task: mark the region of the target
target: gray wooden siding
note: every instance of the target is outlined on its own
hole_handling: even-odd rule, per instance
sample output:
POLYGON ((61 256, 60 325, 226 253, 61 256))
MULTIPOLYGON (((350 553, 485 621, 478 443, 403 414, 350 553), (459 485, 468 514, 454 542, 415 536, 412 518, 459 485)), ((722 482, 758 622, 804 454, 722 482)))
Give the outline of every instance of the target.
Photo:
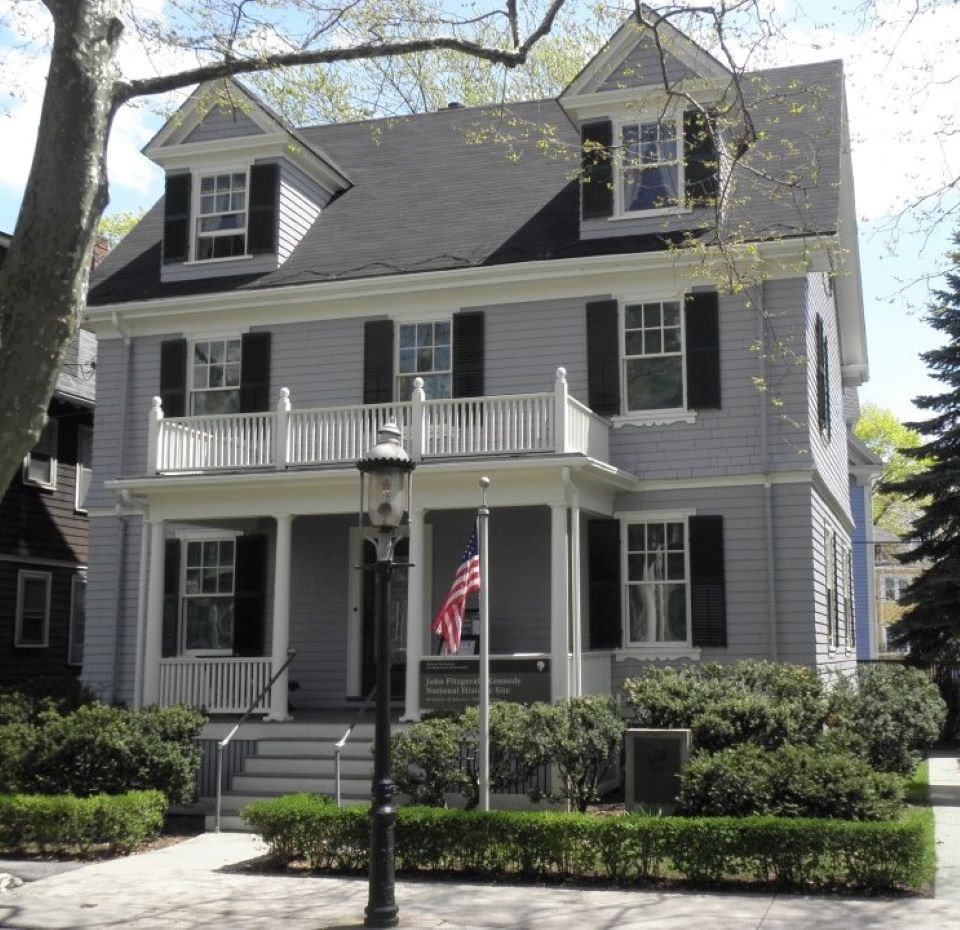
MULTIPOLYGON (((495 508, 490 516, 490 599, 491 651, 497 653, 528 652, 548 652, 550 648, 550 513, 547 507, 495 508)), ((432 614, 438 609, 449 589, 473 523, 475 510, 431 512, 426 519, 433 528, 432 614)))
POLYGON ((330 200, 329 194, 297 168, 285 161, 280 161, 279 217, 278 228, 278 257, 281 264, 287 259, 320 214, 321 210, 330 200))
POLYGON ((846 425, 836 304, 828 275, 821 273, 810 273, 806 280, 807 353, 808 363, 806 367, 811 445, 813 462, 836 500, 841 503, 843 513, 850 518, 848 483, 848 460, 846 438, 846 425), (818 429, 816 361, 816 342, 815 319, 818 313, 822 319, 828 343, 828 357, 831 429, 828 437, 818 429))
POLYGON ((485 391, 490 395, 553 391, 558 367, 566 367, 569 392, 580 401, 587 403, 586 326, 585 301, 578 299, 566 299, 509 306, 477 308, 485 310, 485 391))
MULTIPOLYGON (((648 85, 662 85, 664 69, 668 82, 672 84, 686 78, 697 77, 695 73, 665 48, 662 58, 653 37, 646 34, 638 36, 637 43, 624 59, 607 77, 600 81, 597 90, 607 90, 648 85)), ((661 42, 666 45, 666 36, 661 34, 661 42)))
POLYGON ((298 652, 291 666, 290 679, 298 682, 300 688, 289 697, 294 707, 340 706, 345 702, 347 674, 347 617, 349 573, 349 528, 356 524, 356 517, 344 515, 331 517, 300 517, 293 522, 293 538, 290 643, 298 652))
POLYGON ((224 139, 263 134, 263 130, 247 114, 237 107, 229 107, 215 106, 204 117, 200 124, 185 137, 183 141, 188 143, 220 139, 224 139))

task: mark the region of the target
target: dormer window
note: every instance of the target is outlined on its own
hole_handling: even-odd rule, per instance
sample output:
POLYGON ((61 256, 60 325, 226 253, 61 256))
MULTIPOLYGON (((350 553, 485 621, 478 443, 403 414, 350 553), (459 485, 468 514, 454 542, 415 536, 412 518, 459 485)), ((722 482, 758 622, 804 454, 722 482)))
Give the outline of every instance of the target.
POLYGON ((677 120, 653 120, 634 123, 625 123, 621 127, 620 188, 622 213, 676 208, 681 205, 681 180, 680 137, 677 120))
POLYGON ((197 213, 195 259, 199 261, 240 256, 246 254, 247 206, 247 172, 234 172, 212 175, 201 176, 199 180, 199 201, 197 213))

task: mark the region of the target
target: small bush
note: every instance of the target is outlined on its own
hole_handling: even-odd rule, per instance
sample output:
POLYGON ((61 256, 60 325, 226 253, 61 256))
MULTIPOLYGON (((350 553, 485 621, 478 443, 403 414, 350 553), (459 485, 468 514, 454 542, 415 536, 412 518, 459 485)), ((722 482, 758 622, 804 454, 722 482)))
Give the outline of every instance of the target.
MULTIPOLYGON (((911 814, 898 822, 878 823, 763 817, 741 818, 687 818, 643 816, 599 817, 576 813, 485 812, 413 807, 398 809, 395 833, 397 871, 461 873, 493 879, 516 876, 531 878, 601 878, 627 884, 665 877, 714 882, 752 877, 759 881, 806 888, 837 884, 877 891, 901 887, 918 888, 929 879, 929 853, 933 842, 927 810, 911 814)), ((337 809, 322 799, 300 797, 260 802, 245 809, 242 814, 270 845, 273 856, 280 862, 306 861, 316 868, 353 872, 366 870, 370 826, 365 809, 337 809)))
POLYGON ((425 720, 394 733, 392 737, 391 756, 393 777, 399 791, 409 796, 414 804, 443 806, 445 793, 449 791, 470 791, 472 780, 461 767, 461 742, 464 734, 458 721, 445 718, 435 718, 425 720))
POLYGON ((830 696, 830 725, 846 734, 851 743, 858 743, 873 766, 880 771, 909 775, 938 739, 946 718, 946 706, 936 685, 930 682, 917 670, 894 663, 860 666, 854 685, 844 678, 836 681, 830 696))
POLYGON ((43 794, 72 794, 88 796, 100 793, 119 794, 132 789, 159 789, 173 802, 190 802, 195 790, 195 774, 200 762, 200 750, 196 741, 203 723, 202 715, 181 707, 132 711, 95 704, 84 706, 63 717, 51 709, 41 713, 36 730, 35 744, 19 777, 23 789, 43 794))
POLYGON ((158 834, 162 828, 167 807, 167 800, 159 791, 138 791, 115 796, 103 795, 82 798, 71 795, 46 796, 38 795, 0 795, 0 849, 9 852, 38 851, 42 853, 78 853, 85 856, 95 846, 107 846, 111 852, 129 852, 158 834))
POLYGON ((0 725, 11 723, 35 724, 44 712, 52 710, 61 715, 70 713, 82 706, 97 702, 93 692, 78 680, 71 681, 36 679, 12 688, 0 688, 0 725))
POLYGON ((24 772, 29 764, 29 760, 32 754, 36 739, 35 729, 26 723, 12 722, 0 725, 0 794, 14 793, 21 790, 24 772))
MULTIPOLYGON (((530 726, 530 710, 525 705, 509 702, 493 702, 490 707, 489 728, 489 770, 490 788, 491 792, 506 791, 514 782, 525 780, 532 775, 538 764, 536 758, 527 758, 524 753, 530 726)), ((471 809, 476 806, 479 796, 479 710, 471 707, 466 709, 457 720, 461 730, 466 752, 466 767, 471 781, 467 807, 471 809)))
POLYGON ((520 746, 520 756, 531 765, 550 763, 556 765, 561 781, 560 795, 571 802, 578 811, 586 811, 588 805, 598 799, 598 786, 603 775, 619 760, 625 726, 616 702, 612 698, 593 696, 559 701, 553 705, 535 704, 529 708, 526 731, 520 746))
POLYGON ((895 776, 876 772, 863 760, 847 753, 835 751, 828 742, 812 746, 782 746, 773 751, 747 744, 713 753, 701 752, 694 756, 681 774, 680 811, 687 815, 808 817, 853 820, 880 820, 894 818, 902 806, 902 782, 895 776))

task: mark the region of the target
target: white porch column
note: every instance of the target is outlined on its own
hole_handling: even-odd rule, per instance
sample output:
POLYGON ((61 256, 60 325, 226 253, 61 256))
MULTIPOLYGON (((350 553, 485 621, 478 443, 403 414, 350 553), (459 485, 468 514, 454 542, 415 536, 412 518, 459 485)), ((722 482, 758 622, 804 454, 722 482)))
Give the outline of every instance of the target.
MULTIPOLYGON (((287 659, 289 643, 291 563, 292 516, 288 514, 276 515, 274 596, 272 629, 271 674, 275 674, 287 659)), ((266 719, 276 721, 291 719, 288 710, 288 686, 289 670, 287 669, 275 681, 270 694, 270 711, 266 719)))
POLYGON ((409 516, 409 559, 411 566, 408 570, 406 652, 405 708, 401 719, 405 721, 419 721, 421 714, 419 703, 419 665, 424 652, 424 645, 429 618, 424 616, 426 576, 425 509, 414 509, 409 516))
POLYGON ((151 520, 149 524, 150 550, 148 578, 146 621, 143 668, 142 705, 147 706, 157 704, 160 698, 159 689, 160 670, 159 665, 162 653, 164 589, 165 524, 162 520, 151 520))
POLYGON ((569 669, 569 621, 568 516, 566 504, 551 504, 551 627, 552 700, 570 697, 569 669))
POLYGON ((571 694, 578 697, 583 695, 582 642, 583 638, 581 610, 581 544, 579 494, 574 490, 570 514, 570 613, 572 636, 572 654, 573 680, 570 685, 571 694))

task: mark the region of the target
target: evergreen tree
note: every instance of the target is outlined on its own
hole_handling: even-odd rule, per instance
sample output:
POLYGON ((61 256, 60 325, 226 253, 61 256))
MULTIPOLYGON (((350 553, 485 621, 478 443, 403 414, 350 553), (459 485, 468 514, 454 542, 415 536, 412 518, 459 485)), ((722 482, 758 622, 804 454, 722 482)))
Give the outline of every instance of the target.
POLYGON ((947 385, 945 393, 916 397, 913 403, 934 415, 924 421, 906 425, 920 432, 925 440, 918 447, 900 450, 910 459, 927 460, 928 469, 888 485, 890 491, 902 493, 919 505, 920 513, 914 524, 916 546, 900 557, 903 562, 926 564, 923 573, 908 587, 902 600, 908 609, 892 630, 893 644, 909 646, 913 660, 942 670, 948 665, 960 663, 960 231, 953 237, 958 249, 947 254, 951 264, 944 289, 934 292, 934 301, 925 317, 928 323, 945 336, 943 346, 921 354, 933 377, 947 385))

